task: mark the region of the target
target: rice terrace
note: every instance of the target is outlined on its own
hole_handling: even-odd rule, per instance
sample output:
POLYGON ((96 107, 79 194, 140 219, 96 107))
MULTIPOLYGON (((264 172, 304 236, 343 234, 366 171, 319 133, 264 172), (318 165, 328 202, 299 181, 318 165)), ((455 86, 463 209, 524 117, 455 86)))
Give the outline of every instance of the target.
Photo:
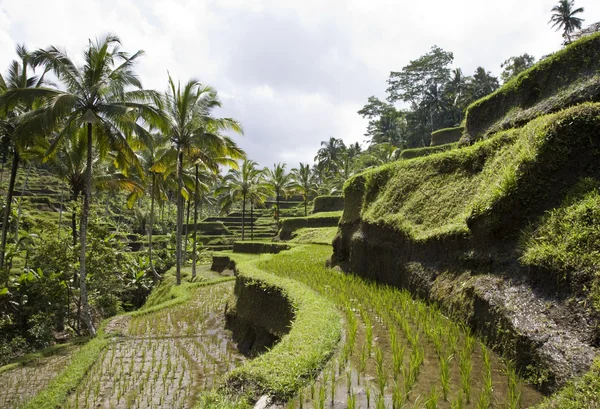
MULTIPOLYGON (((504 22, 502 9, 480 9, 477 19, 518 31, 531 52, 510 57, 494 55, 518 49, 514 39, 498 34, 494 48, 466 57, 478 38, 454 38, 421 31, 391 53, 387 40, 409 29, 385 23, 401 12, 398 5, 323 4, 206 2, 138 5, 136 0, 121 1, 109 15, 93 1, 69 12, 76 17, 86 9, 89 27, 121 27, 125 37, 105 33, 82 43, 79 22, 55 33, 66 44, 46 45, 52 33, 29 25, 49 8, 32 9, 8 0, 0 3, 0 21, 9 23, 2 33, 10 42, 0 82, 0 409, 113 409, 170 408, 339 409, 527 408, 550 409, 600 408, 600 23, 583 25, 600 7, 566 0, 535 10, 524 7, 522 16, 543 18, 548 40, 533 32, 537 22, 504 22), (497 75, 468 60, 481 58, 481 64, 504 60, 497 75), (168 20, 183 10, 196 23, 191 27, 168 20), (178 79, 191 69, 210 80, 178 79), (162 91, 141 85, 161 77, 162 91), (137 38, 147 51, 130 49, 137 38), (165 63, 174 64, 165 79, 165 63), (185 49, 193 37, 195 50, 185 49)), ((453 22, 456 32, 469 30, 453 22)))

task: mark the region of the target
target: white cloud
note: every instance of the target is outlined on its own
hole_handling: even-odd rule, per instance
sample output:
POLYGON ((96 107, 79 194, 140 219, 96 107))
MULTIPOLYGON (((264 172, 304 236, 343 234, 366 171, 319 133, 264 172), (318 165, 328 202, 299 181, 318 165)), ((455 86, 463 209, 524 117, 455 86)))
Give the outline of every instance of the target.
MULTIPOLYGON (((225 104, 220 113, 240 119, 247 133, 238 142, 264 166, 282 160, 295 167, 299 161, 312 161, 321 141, 331 136, 340 137, 348 143, 363 141, 366 122, 355 113, 370 95, 384 96, 387 76, 426 52, 435 44, 454 53, 456 66, 471 74, 480 65, 498 75, 501 63, 508 57, 526 52, 538 57, 558 49, 562 38, 547 25, 555 0, 485 2, 478 0, 447 1, 349 0, 253 0, 149 0, 62 0, 48 1, 0 0, 0 70, 5 70, 13 56, 16 42, 35 48, 51 44, 65 47, 72 56, 78 56, 89 39, 112 31, 120 36, 126 51, 146 50, 146 56, 140 60, 139 72, 145 86, 161 90, 166 86, 167 71, 183 81, 193 77, 217 87, 225 104)), ((576 0, 577 5, 585 7, 586 24, 600 20, 600 3, 592 0, 576 0)))

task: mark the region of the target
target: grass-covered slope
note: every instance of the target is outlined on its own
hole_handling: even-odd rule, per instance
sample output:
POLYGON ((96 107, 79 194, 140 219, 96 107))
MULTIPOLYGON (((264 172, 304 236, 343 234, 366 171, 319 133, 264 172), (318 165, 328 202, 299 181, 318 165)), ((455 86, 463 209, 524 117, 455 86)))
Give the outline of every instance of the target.
MULTIPOLYGON (((237 279, 247 285, 258 285, 265 293, 278 294, 290 303, 293 313, 293 320, 290 324, 289 332, 268 352, 235 369, 226 376, 224 390, 232 401, 239 400, 240 395, 252 401, 257 399, 262 395, 268 395, 277 401, 284 401, 292 397, 307 381, 311 376, 315 376, 333 353, 341 334, 341 320, 334 305, 329 301, 298 281, 273 275, 268 271, 272 271, 271 255, 256 257, 233 255, 236 261, 237 279)), ((205 405, 218 406, 219 397, 213 397, 214 401, 208 400, 205 405)), ((262 311, 261 321, 269 319, 269 311, 262 311)), ((301 268, 301 266, 288 265, 287 268, 301 268)), ((228 406, 222 402, 223 407, 228 406)))
POLYGON ((467 110, 465 134, 462 141, 471 143, 494 132, 522 125, 536 117, 587 101, 600 101, 600 33, 580 39, 556 53, 544 59, 512 80, 490 95, 472 104, 467 110))
POLYGON ((554 191, 559 193, 562 185, 554 180, 564 167, 573 164, 571 170, 585 172, 593 162, 593 152, 600 142, 600 104, 585 104, 541 117, 521 128, 501 132, 491 138, 469 146, 407 161, 399 161, 365 172, 351 179, 345 186, 346 205, 341 222, 348 224, 360 219, 372 224, 388 227, 418 241, 445 235, 469 235, 472 229, 482 226, 489 231, 503 227, 507 218, 516 219, 527 217, 527 211, 535 215, 535 208, 544 208, 544 200, 554 191))
POLYGON ((591 294, 594 305, 600 311, 600 180, 591 178, 583 178, 570 190, 560 206, 547 212, 536 225, 530 226, 523 234, 521 245, 522 251, 521 262, 527 265, 542 271, 544 276, 550 277, 559 284, 564 283, 574 283, 575 291, 585 288, 591 294))

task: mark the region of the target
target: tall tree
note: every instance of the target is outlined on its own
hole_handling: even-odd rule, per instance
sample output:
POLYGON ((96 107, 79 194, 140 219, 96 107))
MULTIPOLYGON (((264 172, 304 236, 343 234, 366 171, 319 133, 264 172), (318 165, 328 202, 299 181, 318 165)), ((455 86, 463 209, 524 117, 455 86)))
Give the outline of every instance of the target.
POLYGON ((535 59, 536 58, 526 53, 523 54, 518 56, 514 56, 504 61, 501 65, 502 70, 501 77, 503 84, 507 82, 529 68, 534 65, 535 59))
POLYGON ((258 164, 253 160, 245 159, 239 169, 230 169, 228 173, 223 179, 222 184, 215 192, 221 197, 220 204, 223 211, 227 212, 237 203, 241 201, 242 207, 242 240, 245 240, 245 225, 246 205, 252 190, 254 184, 265 171, 258 168, 258 164))
POLYGON ((222 105, 217 96, 216 90, 193 79, 182 85, 178 82, 177 85, 169 75, 169 87, 164 96, 164 103, 166 119, 162 127, 166 129, 166 134, 171 140, 173 148, 170 154, 176 156, 177 196, 176 251, 176 279, 178 286, 181 282, 182 250, 182 237, 184 214, 184 200, 189 199, 191 194, 184 188, 183 178, 184 168, 184 158, 200 155, 203 165, 213 171, 218 172, 220 161, 225 155, 221 154, 214 156, 214 152, 221 152, 232 147, 232 141, 218 132, 229 130, 242 134, 242 128, 238 122, 230 118, 215 118, 212 114, 213 109, 222 105), (201 148, 208 146, 212 149, 203 152, 201 148))
POLYGON ((23 45, 17 45, 16 50, 19 60, 15 60, 10 64, 6 78, 0 77, 0 94, 4 94, 0 101, 0 137, 2 145, 12 150, 12 159, 11 170, 6 197, 6 203, 3 216, 2 233, 0 244, 0 268, 4 266, 4 260, 11 207, 17 173, 20 162, 19 151, 30 145, 35 137, 31 133, 19 134, 15 132, 18 122, 19 116, 31 109, 34 101, 30 99, 21 101, 10 96, 15 90, 30 88, 36 88, 44 85, 44 76, 46 72, 40 76, 29 75, 34 68, 31 59, 31 55, 23 45))
POLYGON ((85 127, 87 136, 85 192, 80 224, 80 286, 83 321, 91 335, 96 333, 89 306, 86 282, 87 274, 86 265, 87 231, 91 197, 94 140, 104 149, 116 152, 115 162, 125 169, 131 163, 136 163, 137 159, 129 143, 131 134, 140 127, 139 119, 143 117, 153 122, 160 118, 160 112, 151 106, 151 102, 157 101, 157 93, 144 91, 133 69, 135 62, 144 52, 139 51, 131 55, 121 50, 119 38, 110 34, 95 41, 90 41, 84 52, 84 66, 78 67, 64 52, 53 46, 34 52, 32 59, 34 65, 51 69, 64 86, 58 89, 50 88, 20 89, 5 93, 6 100, 30 100, 43 97, 45 103, 37 109, 22 115, 15 131, 17 135, 48 134, 57 129, 56 135, 50 146, 48 156, 53 155, 65 136, 73 133, 76 128, 85 127))
POLYGON ((337 139, 331 136, 328 141, 321 141, 321 147, 318 151, 314 159, 323 170, 333 177, 338 172, 340 157, 341 153, 345 151, 346 147, 342 139, 337 139))
POLYGON ((279 221, 280 207, 280 200, 281 196, 287 196, 290 188, 290 181, 291 175, 285 172, 286 164, 277 163, 279 164, 274 164, 272 169, 266 168, 264 169, 265 182, 270 186, 276 197, 276 203, 277 209, 276 216, 276 220, 279 221))
POLYGON ((558 4, 551 9, 552 15, 548 23, 548 24, 552 23, 552 28, 556 27, 556 31, 563 30, 563 37, 568 45, 571 41, 571 34, 577 29, 581 29, 584 19, 575 16, 584 12, 584 7, 575 8, 574 0, 559 0, 558 4))
POLYGON ((307 217, 307 207, 308 199, 311 194, 316 193, 316 184, 313 172, 308 164, 303 164, 301 161, 299 164, 299 168, 295 168, 291 171, 293 183, 292 188, 303 196, 305 215, 307 217))
POLYGON ((374 96, 368 97, 368 103, 357 113, 364 118, 369 119, 366 135, 370 140, 371 144, 386 142, 399 146, 405 142, 406 136, 406 121, 404 116, 404 112, 396 109, 392 104, 386 103, 374 96))
POLYGON ((478 67, 474 73, 473 77, 469 78, 467 85, 467 99, 469 103, 477 100, 493 92, 499 88, 499 82, 497 78, 491 74, 491 72, 487 71, 482 67, 478 67))

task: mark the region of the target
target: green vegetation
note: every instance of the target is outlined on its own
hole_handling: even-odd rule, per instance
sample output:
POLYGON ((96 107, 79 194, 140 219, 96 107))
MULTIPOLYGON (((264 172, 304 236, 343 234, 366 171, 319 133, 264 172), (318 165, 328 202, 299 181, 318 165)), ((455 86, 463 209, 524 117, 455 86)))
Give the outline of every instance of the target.
POLYGON ((554 169, 561 164, 578 159, 577 152, 587 147, 600 126, 600 104, 584 104, 579 106, 534 120, 523 128, 502 132, 489 139, 473 145, 408 161, 401 161, 368 171, 353 178, 345 185, 346 208, 342 219, 342 223, 351 223, 359 214, 363 220, 376 224, 387 225, 415 240, 423 240, 440 235, 453 234, 460 235, 471 234, 467 223, 483 218, 490 228, 497 228, 502 215, 511 210, 510 206, 516 199, 533 200, 536 191, 543 195, 544 187, 552 184, 552 174, 541 169, 554 169))
POLYGON ((436 146, 448 144, 458 142, 461 138, 465 127, 459 126, 460 127, 447 128, 441 129, 436 131, 431 134, 431 146, 436 146))
POLYGON ((344 207, 344 201, 342 196, 325 196, 318 196, 314 198, 312 213, 317 213, 338 211, 342 211, 344 207))
POLYGON ((307 244, 320 244, 330 246, 337 232, 338 227, 324 227, 320 228, 303 228, 297 229, 294 233, 295 237, 289 241, 292 243, 307 244))
POLYGON ((567 409, 594 408, 600 406, 600 396, 598 392, 600 389, 600 360, 596 359, 589 372, 579 379, 571 382, 559 392, 540 405, 538 409, 567 409))
POLYGON ((539 62, 510 81, 493 93, 471 104, 467 109, 464 142, 473 142, 501 130, 523 125, 536 117, 587 101, 598 100, 600 93, 598 82, 600 58, 597 52, 600 37, 600 33, 582 38, 539 62))
POLYGON ((600 183, 597 179, 584 178, 572 188, 560 206, 547 212, 537 224, 524 233, 521 246, 523 253, 521 260, 524 264, 543 268, 547 275, 553 275, 557 283, 565 283, 573 286, 576 293, 584 290, 591 291, 591 297, 597 307, 600 311, 600 272, 597 268, 600 264, 600 254, 597 250, 600 245, 600 233, 597 228, 600 223, 600 194, 599 189, 600 183))
POLYGON ((267 353, 235 369, 226 376, 224 392, 235 395, 240 393, 255 399, 266 393, 279 401, 284 401, 290 398, 306 383, 309 378, 314 377, 333 353, 340 337, 341 325, 340 317, 331 303, 304 285, 295 280, 276 277, 273 273, 280 273, 279 269, 273 266, 270 255, 257 258, 240 258, 233 254, 240 279, 254 283, 258 282, 266 293, 275 292, 288 300, 294 311, 294 319, 288 333, 267 353))
POLYGON ((411 159, 425 156, 458 148, 460 144, 456 143, 449 143, 447 144, 427 147, 410 149, 406 149, 401 152, 399 156, 400 159, 411 159))
MULTIPOLYGON (((245 256, 244 265, 254 260, 256 267, 276 276, 275 282, 299 281, 312 288, 335 304, 345 318, 345 336, 335 355, 319 376, 307 379, 304 387, 296 392, 294 400, 289 405, 295 407, 321 407, 332 399, 338 404, 355 402, 356 407, 367 407, 367 398, 373 404, 384 397, 387 403, 395 396, 396 404, 411 406, 425 396, 432 397, 432 386, 437 385, 437 391, 441 391, 444 371, 434 363, 443 357, 452 375, 447 382, 449 402, 467 398, 464 390, 466 383, 461 384, 458 376, 461 365, 464 381, 468 381, 468 391, 471 401, 478 401, 482 394, 492 393, 491 399, 501 405, 508 404, 508 379, 502 375, 504 366, 494 354, 484 349, 485 353, 480 354, 473 336, 442 315, 437 308, 413 299, 408 292, 377 284, 349 274, 341 274, 325 267, 324 261, 331 252, 326 246, 312 245, 300 245, 287 252, 266 256, 245 256), (490 390, 486 376, 493 380, 494 388, 490 390), (366 389, 366 394, 357 394, 359 388, 366 389), (486 377, 476 375, 483 372, 486 377)), ((525 406, 534 404, 540 400, 540 395, 517 381, 521 402, 525 406)), ((436 392, 435 397, 441 401, 441 392, 436 392)), ((294 386, 303 386, 304 382, 298 381, 294 386)))
POLYGON ((290 245, 288 244, 270 242, 252 241, 239 241, 234 243, 233 250, 234 252, 241 253, 262 254, 265 253, 278 253, 282 251, 290 249, 290 245))
POLYGON ((338 223, 342 215, 342 211, 337 211, 333 212, 326 212, 318 213, 304 217, 286 218, 280 220, 280 226, 279 237, 282 239, 290 239, 295 230, 300 228, 319 227, 328 227, 337 226, 338 223))

